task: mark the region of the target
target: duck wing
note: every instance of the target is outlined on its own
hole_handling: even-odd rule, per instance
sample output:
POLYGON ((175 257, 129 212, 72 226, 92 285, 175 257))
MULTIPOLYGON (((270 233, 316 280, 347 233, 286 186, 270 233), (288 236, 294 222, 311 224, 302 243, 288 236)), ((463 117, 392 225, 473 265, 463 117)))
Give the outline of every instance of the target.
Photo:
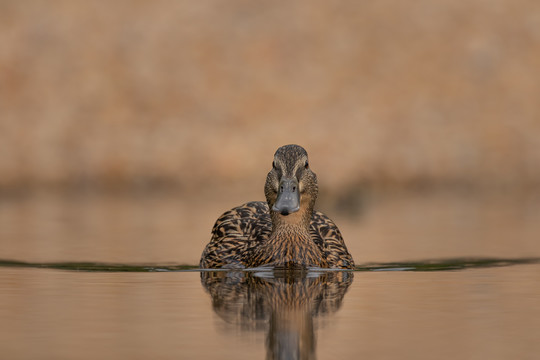
POLYGON ((354 262, 346 246, 340 231, 333 221, 323 213, 318 211, 314 211, 310 226, 310 234, 313 240, 320 248, 328 263, 329 267, 336 268, 354 268, 354 262))
POLYGON ((212 236, 201 257, 200 267, 205 268, 222 268, 220 267, 240 268, 244 267, 245 260, 252 256, 254 248, 262 242, 268 239, 271 229, 271 221, 267 202, 257 201, 247 203, 234 208, 226 212, 219 217, 213 227, 211 232, 212 236))

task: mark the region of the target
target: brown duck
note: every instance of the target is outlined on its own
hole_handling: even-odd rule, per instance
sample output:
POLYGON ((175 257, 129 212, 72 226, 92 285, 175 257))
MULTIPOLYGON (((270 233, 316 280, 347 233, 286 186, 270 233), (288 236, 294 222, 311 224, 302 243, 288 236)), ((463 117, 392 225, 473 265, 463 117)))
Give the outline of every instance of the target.
POLYGON ((229 210, 218 218, 212 230, 212 238, 201 255, 200 268, 249 268, 263 266, 291 268, 319 267, 326 268, 354 268, 354 262, 346 247, 341 234, 334 222, 321 212, 313 210, 318 192, 317 178, 309 166, 307 152, 299 145, 287 145, 279 148, 275 153, 272 169, 268 174, 265 185, 266 203, 261 201, 247 203, 229 210))

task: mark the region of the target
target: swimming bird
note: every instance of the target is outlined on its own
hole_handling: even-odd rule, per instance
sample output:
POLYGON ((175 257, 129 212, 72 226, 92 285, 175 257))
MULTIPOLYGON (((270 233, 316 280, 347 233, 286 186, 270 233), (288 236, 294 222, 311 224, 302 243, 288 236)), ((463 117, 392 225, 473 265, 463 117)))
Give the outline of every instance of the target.
POLYGON ((250 268, 262 266, 271 266, 277 268, 303 268, 312 267, 349 269, 354 267, 354 262, 335 223, 322 213, 313 209, 318 195, 318 186, 316 174, 310 169, 307 151, 299 145, 286 145, 279 148, 275 153, 271 169, 267 176, 264 189, 266 202, 259 201, 249 202, 227 211, 218 218, 213 227, 211 240, 203 251, 200 262, 200 268, 250 268))

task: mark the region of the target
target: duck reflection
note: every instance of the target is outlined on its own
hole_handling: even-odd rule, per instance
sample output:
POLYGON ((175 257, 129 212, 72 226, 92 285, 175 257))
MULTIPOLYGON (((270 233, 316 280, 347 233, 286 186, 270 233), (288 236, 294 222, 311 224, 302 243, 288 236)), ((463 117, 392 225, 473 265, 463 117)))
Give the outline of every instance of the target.
POLYGON ((214 312, 225 321, 247 331, 266 331, 267 359, 315 359, 315 347, 316 341, 314 321, 317 317, 332 314, 340 308, 345 294, 353 280, 353 272, 326 272, 284 271, 275 270, 258 272, 201 272, 201 282, 211 296, 214 312))

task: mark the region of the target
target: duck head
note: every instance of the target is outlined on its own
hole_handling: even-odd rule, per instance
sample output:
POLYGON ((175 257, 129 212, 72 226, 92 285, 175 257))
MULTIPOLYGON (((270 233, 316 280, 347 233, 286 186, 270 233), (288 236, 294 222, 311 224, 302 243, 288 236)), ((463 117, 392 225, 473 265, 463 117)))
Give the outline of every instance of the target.
POLYGON ((295 145, 286 145, 281 147, 276 151, 270 172, 268 173, 265 185, 265 194, 270 210, 273 223, 279 222, 294 223, 302 223, 308 227, 312 214, 314 205, 317 198, 318 190, 317 179, 315 173, 310 169, 307 152, 301 146, 295 145))

